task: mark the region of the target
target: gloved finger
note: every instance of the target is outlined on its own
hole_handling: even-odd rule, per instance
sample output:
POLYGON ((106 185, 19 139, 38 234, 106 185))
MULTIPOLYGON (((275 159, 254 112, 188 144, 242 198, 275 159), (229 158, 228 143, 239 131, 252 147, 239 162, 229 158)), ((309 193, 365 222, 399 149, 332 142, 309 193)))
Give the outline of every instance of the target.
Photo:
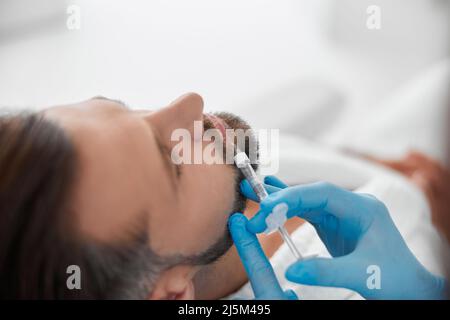
MULTIPOLYGON (((283 293, 283 300, 298 300, 298 297, 296 293, 292 290, 285 290, 283 293)), ((255 299, 260 300, 273 300, 272 294, 270 293, 256 297, 258 298, 255 299)))
MULTIPOLYGON (((253 232, 254 233, 259 233, 264 231, 267 227, 266 222, 266 218, 268 214, 268 213, 258 211, 255 215, 252 220, 254 222, 250 225, 247 225, 249 231, 253 232)), ((268 185, 282 189, 283 189, 289 186, 288 185, 281 181, 281 180, 274 176, 266 176, 264 179, 265 184, 268 185)))
POLYGON ((282 202, 287 204, 289 209, 287 215, 288 218, 298 216, 314 224, 319 223, 331 214, 335 216, 338 220, 345 217, 346 219, 359 218, 362 212, 360 202, 368 198, 340 188, 331 184, 319 182, 311 184, 294 186, 285 188, 271 194, 261 202, 259 211, 249 221, 247 227, 250 232, 257 233, 263 232, 267 228, 266 221, 267 216, 272 213, 273 207, 282 202))
MULTIPOLYGON (((254 201, 259 202, 259 199, 255 193, 246 178, 240 184, 240 190, 243 195, 247 198, 254 201)), ((267 184, 264 184, 264 186, 269 195, 270 194, 276 192, 280 190, 281 189, 267 184)))
POLYGON ((275 299, 285 299, 284 293, 280 286, 270 263, 264 253, 255 235, 247 231, 246 227, 247 219, 243 214, 237 213, 230 217, 229 222, 229 229, 238 252, 248 276, 256 298, 275 299))
MULTIPOLYGON (((249 231, 255 233, 259 233, 264 231, 267 227, 265 220, 269 213, 263 212, 258 211, 253 218, 254 222, 250 225, 247 226, 249 231)), ((285 184, 275 177, 273 176, 268 176, 264 179, 270 183, 264 184, 266 189, 269 194, 280 191, 281 189, 275 186, 271 185, 271 182, 284 188, 285 184)), ((240 185, 242 194, 251 200, 259 202, 258 198, 254 192, 248 181, 245 178, 240 185)))
POLYGON ((350 289, 356 288, 362 285, 361 280, 365 283, 366 269, 357 267, 356 263, 351 263, 351 255, 335 258, 314 258, 297 262, 291 265, 284 274, 289 281, 302 284, 318 286, 335 287, 342 287, 350 289))
MULTIPOLYGON (((251 221, 252 222, 247 225, 247 228, 250 232, 255 233, 260 233, 266 230, 267 229, 266 220, 267 216, 271 212, 259 211, 252 217, 251 221)), ((278 191, 280 190, 288 187, 289 186, 275 176, 266 176, 264 179, 265 184, 268 185, 275 187, 280 188, 278 191)))
MULTIPOLYGON (((304 213, 315 212, 314 220, 319 220, 323 216, 331 214, 335 216, 339 219, 359 219, 363 213, 363 208, 369 207, 373 207, 373 204, 368 205, 367 201, 376 201, 378 200, 351 192, 328 183, 319 182, 311 184, 292 186, 271 194, 261 202, 260 207, 261 214, 267 216, 277 204, 284 202, 289 206, 288 218, 296 215, 307 220, 312 219, 311 215, 306 215, 304 213)), ((249 223, 249 227, 254 223, 252 218, 249 223)))
POLYGON ((268 212, 259 210, 247 223, 247 230, 250 232, 255 234, 263 232, 267 229, 266 218, 272 212, 268 212))
POLYGON ((298 300, 298 297, 296 293, 294 292, 296 291, 290 290, 286 290, 284 293, 288 301, 289 300, 298 300))
POLYGON ((264 179, 264 183, 268 185, 270 185, 278 188, 283 189, 289 186, 275 176, 266 176, 264 179))

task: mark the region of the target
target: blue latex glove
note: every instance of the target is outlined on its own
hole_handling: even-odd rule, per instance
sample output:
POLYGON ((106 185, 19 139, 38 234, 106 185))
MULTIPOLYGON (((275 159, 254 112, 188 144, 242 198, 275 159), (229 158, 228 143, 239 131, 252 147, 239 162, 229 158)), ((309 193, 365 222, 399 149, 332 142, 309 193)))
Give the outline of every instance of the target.
POLYGON ((230 217, 229 222, 229 229, 241 259, 250 281, 256 299, 267 299, 276 300, 287 299, 292 300, 297 299, 296 294, 291 290, 283 292, 279 284, 272 267, 265 255, 256 237, 256 235, 247 231, 246 226, 248 220, 243 214, 237 213, 230 217))
MULTIPOLYGON (((259 212, 247 223, 247 230, 256 233, 266 230, 265 219, 275 205, 284 202, 289 206, 288 217, 299 216, 312 224, 333 258, 314 258, 295 263, 287 269, 286 279, 301 284, 335 287, 342 287, 354 290, 367 299, 438 299, 445 298, 447 283, 443 278, 435 276, 426 270, 410 251, 391 218, 387 208, 373 196, 351 192, 327 183, 318 183, 288 187, 275 177, 266 177, 265 182, 269 196, 261 202, 259 212), (373 277, 379 271, 380 287, 378 289, 373 277)), ((247 198, 258 200, 247 181, 242 181, 240 190, 247 198)))

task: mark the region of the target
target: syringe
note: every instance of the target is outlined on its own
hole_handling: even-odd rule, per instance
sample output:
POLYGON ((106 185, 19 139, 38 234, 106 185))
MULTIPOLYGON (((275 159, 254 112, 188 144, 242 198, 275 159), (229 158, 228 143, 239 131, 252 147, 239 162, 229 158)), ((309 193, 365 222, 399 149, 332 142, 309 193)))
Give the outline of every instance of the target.
MULTIPOLYGON (((260 201, 261 201, 268 196, 268 194, 260 180, 258 178, 250 163, 248 156, 243 152, 238 152, 234 158, 236 165, 241 171, 247 180, 258 197, 260 201)), ((282 238, 287 245, 294 256, 298 261, 304 259, 294 244, 289 234, 283 225, 279 225, 278 230, 282 238)))

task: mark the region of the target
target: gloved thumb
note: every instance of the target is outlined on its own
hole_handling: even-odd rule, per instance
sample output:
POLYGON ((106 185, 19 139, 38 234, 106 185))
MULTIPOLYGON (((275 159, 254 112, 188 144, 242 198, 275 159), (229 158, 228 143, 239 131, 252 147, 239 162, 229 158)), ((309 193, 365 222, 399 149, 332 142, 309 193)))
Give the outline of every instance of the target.
POLYGON ((342 257, 334 258, 314 258, 297 262, 291 265, 287 270, 285 275, 288 280, 297 283, 311 285, 333 287, 339 287, 352 288, 355 281, 353 277, 350 265, 346 256, 342 257))

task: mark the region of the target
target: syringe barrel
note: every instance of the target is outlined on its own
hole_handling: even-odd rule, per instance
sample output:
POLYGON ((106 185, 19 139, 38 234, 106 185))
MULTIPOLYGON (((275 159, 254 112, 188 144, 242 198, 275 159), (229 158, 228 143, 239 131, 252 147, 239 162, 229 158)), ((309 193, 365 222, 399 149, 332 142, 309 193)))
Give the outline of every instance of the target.
POLYGON ((268 196, 268 194, 263 185, 258 179, 254 170, 252 169, 250 164, 248 164, 244 167, 240 168, 242 173, 243 173, 247 180, 258 197, 260 201, 261 201, 268 196))
POLYGON ((253 189, 257 195, 260 201, 261 201, 269 195, 261 183, 259 183, 255 182, 252 186, 253 189))

